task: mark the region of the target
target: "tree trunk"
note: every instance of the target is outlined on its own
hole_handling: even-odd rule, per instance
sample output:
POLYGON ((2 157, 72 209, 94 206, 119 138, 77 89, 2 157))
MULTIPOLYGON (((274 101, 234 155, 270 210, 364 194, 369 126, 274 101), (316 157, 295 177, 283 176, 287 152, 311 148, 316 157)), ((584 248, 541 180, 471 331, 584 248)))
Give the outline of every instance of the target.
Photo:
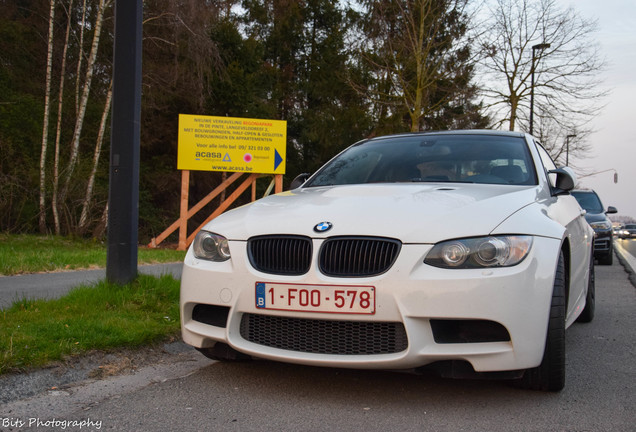
POLYGON ((82 17, 79 40, 79 47, 77 67, 76 73, 75 94, 75 114, 77 115, 79 112, 80 89, 82 64, 84 57, 84 30, 86 26, 86 0, 83 0, 82 17))
POLYGON ((95 238, 100 238, 104 236, 106 232, 108 225, 108 202, 107 202, 102 213, 102 215, 100 221, 95 228, 92 235, 95 238))
POLYGON ((56 4, 55 0, 50 0, 50 14, 49 21, 48 44, 46 80, 43 127, 41 151, 40 164, 40 170, 39 207, 40 211, 39 216, 39 227, 40 233, 45 234, 46 230, 46 158, 48 143, 48 134, 50 102, 52 66, 53 48, 54 28, 55 8, 56 4))
POLYGON ((519 98, 515 95, 511 95, 510 100, 510 114, 509 129, 510 131, 514 131, 516 126, 517 112, 519 103, 519 98))
POLYGON ((88 216, 90 205, 92 198, 93 188, 100 157, 105 128, 110 111, 112 99, 112 79, 102 115, 97 140, 94 153, 93 166, 88 181, 88 183, 78 227, 79 234, 83 234, 86 230, 88 223, 88 216))
POLYGON ((85 116, 88 99, 90 92, 94 66, 96 59, 104 16, 104 11, 106 7, 110 6, 110 0, 105 4, 107 0, 100 0, 95 25, 93 40, 87 66, 86 75, 79 106, 79 108, 71 144, 71 152, 69 161, 67 166, 64 184, 62 193, 60 197, 60 201, 64 201, 68 193, 73 172, 77 162, 79 152, 80 138, 81 133, 85 116))
POLYGON ((73 5, 73 0, 69 0, 68 19, 62 58, 62 63, 60 75, 60 81, 58 99, 57 124, 56 131, 55 149, 53 173, 53 182, 52 203, 51 203, 54 221, 55 235, 61 235, 58 207, 59 172, 59 163, 60 145, 62 122, 63 102, 66 62, 69 38, 72 20, 71 12, 73 5))

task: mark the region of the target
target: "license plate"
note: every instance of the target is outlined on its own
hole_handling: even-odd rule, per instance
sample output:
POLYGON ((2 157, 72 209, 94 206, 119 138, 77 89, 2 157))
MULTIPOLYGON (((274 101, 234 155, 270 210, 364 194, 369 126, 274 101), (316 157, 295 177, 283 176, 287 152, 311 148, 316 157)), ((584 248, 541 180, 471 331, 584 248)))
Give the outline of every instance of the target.
POLYGON ((375 314, 375 288, 371 286, 350 286, 316 285, 272 283, 257 282, 255 287, 256 299, 256 307, 261 309, 328 313, 357 314, 375 314))

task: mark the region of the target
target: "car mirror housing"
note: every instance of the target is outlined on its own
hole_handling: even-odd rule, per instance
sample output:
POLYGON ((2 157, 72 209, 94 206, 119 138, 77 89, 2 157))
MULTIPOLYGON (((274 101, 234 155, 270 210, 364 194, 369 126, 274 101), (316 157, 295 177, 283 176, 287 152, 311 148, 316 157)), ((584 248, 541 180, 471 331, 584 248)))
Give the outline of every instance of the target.
POLYGON ((295 177, 292 181, 290 185, 290 190, 292 190, 302 186, 311 175, 310 173, 302 173, 295 177))
POLYGON ((572 169, 568 167, 563 167, 549 171, 550 174, 556 174, 556 179, 555 184, 552 190, 553 195, 560 195, 568 192, 574 188, 577 182, 576 175, 572 169))
POLYGON ((608 206, 608 208, 606 212, 606 214, 613 214, 617 213, 617 209, 616 208, 612 206, 608 206))

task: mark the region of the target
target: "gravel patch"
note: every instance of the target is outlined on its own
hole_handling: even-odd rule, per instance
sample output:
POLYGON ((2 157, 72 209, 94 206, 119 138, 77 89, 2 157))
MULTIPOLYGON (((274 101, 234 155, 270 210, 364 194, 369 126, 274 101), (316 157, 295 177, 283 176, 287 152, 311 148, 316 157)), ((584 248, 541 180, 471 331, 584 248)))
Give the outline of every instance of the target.
POLYGON ((179 340, 136 349, 124 349, 111 352, 95 351, 82 355, 68 357, 63 361, 53 363, 43 368, 8 374, 0 376, 0 404, 5 404, 10 402, 27 398, 46 392, 64 392, 81 382, 89 380, 99 380, 118 375, 133 373, 137 370, 150 364, 163 363, 172 361, 194 350, 179 340))

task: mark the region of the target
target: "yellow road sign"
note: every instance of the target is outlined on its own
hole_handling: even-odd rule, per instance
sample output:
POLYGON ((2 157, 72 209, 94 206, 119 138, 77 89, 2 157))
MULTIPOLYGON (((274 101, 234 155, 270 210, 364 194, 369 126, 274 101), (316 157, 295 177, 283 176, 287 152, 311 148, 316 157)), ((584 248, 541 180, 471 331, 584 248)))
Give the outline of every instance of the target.
POLYGON ((286 121, 179 114, 178 153, 177 169, 182 170, 225 171, 271 174, 284 174, 286 166, 286 121))

